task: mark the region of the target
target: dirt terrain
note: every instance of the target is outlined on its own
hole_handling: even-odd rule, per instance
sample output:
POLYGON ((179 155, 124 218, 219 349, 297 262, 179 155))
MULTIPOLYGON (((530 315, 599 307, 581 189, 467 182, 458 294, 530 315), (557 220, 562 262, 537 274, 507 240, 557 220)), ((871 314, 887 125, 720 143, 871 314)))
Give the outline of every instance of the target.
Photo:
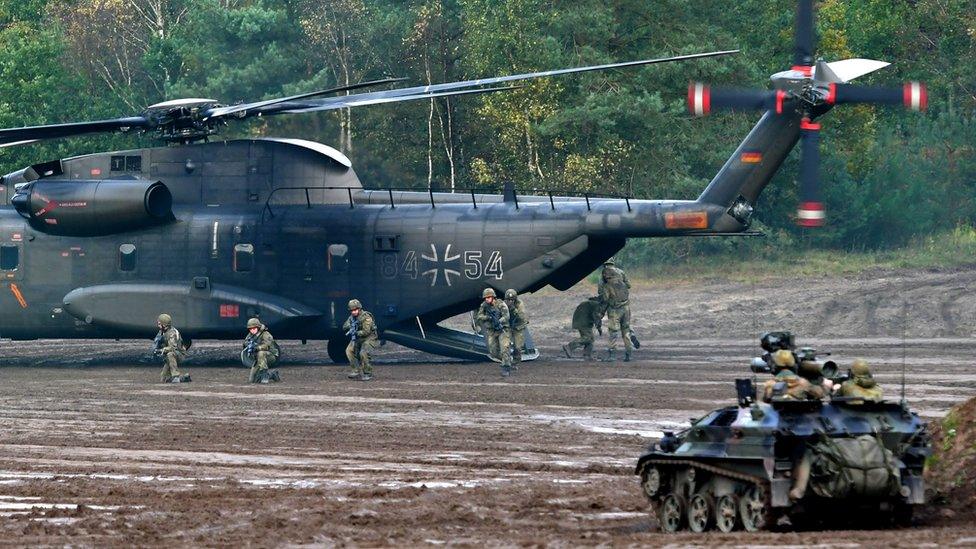
POLYGON ((559 356, 558 347, 571 336, 567 320, 575 303, 593 290, 584 284, 564 294, 549 291, 527 297, 544 358, 524 366, 512 380, 502 380, 495 365, 450 362, 389 345, 382 348, 375 382, 346 382, 341 368, 329 364, 321 343, 286 343, 281 385, 246 385, 246 371, 234 364, 235 344, 196 342, 187 365, 195 381, 180 385, 157 384, 159 366, 144 359, 148 341, 96 342, 50 341, 0 344, 0 429, 0 514, 0 542, 4 545, 363 545, 715 545, 818 545, 901 546, 976 544, 976 526, 945 513, 934 513, 928 523, 905 530, 666 535, 658 532, 632 471, 637 456, 659 434, 734 398, 733 378, 744 376, 761 330, 788 328, 797 331, 801 343, 832 351, 842 364, 857 355, 869 359, 888 395, 897 395, 904 363, 907 398, 922 415, 937 421, 952 407, 976 395, 975 300, 965 292, 974 276, 969 271, 880 273, 840 279, 774 280, 760 283, 640 284, 633 296, 636 323, 645 344, 633 363, 589 364, 559 356))

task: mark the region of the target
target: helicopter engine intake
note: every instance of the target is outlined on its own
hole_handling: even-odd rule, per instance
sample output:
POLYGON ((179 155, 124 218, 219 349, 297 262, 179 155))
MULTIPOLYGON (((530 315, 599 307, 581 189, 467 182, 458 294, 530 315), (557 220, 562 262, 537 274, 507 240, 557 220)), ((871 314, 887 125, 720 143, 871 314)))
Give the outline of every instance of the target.
POLYGON ((64 236, 96 236, 136 230, 165 223, 174 219, 172 209, 173 197, 166 185, 161 182, 141 179, 97 180, 67 181, 62 180, 36 181, 20 186, 11 201, 17 212, 31 223, 34 228, 45 233, 64 236))

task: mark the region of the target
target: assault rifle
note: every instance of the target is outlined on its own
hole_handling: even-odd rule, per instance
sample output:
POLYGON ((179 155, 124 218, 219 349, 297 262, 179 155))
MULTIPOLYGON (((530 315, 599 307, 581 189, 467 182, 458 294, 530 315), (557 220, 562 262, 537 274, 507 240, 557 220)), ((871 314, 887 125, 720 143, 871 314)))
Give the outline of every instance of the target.
POLYGON ((159 356, 162 354, 162 350, 165 345, 165 340, 161 331, 154 337, 151 353, 152 356, 159 356))
POLYGON ((503 331, 505 327, 501 321, 501 311, 494 307, 487 307, 487 313, 491 321, 492 329, 496 331, 503 331))
POLYGON ((353 342, 357 341, 357 333, 359 330, 359 319, 356 317, 350 317, 350 328, 345 335, 349 336, 351 341, 353 342))
POLYGON ((247 341, 244 349, 247 354, 252 356, 256 354, 257 349, 256 348, 257 344, 256 343, 256 339, 252 338, 247 341))

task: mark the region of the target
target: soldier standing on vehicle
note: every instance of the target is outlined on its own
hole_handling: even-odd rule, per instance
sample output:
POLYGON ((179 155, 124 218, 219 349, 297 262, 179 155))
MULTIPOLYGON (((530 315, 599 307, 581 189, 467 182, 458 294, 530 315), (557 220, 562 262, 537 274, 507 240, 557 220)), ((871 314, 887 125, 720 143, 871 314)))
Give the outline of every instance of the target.
POLYGON ((509 331, 510 313, 505 301, 496 299, 495 291, 491 288, 486 288, 482 295, 484 300, 479 307, 476 320, 482 325, 490 355, 494 358, 501 361, 502 377, 508 377, 511 373, 512 364, 511 360, 509 331))
POLYGON ((633 348, 633 343, 630 332, 630 322, 629 291, 631 287, 625 271, 615 266, 614 259, 610 259, 605 262, 598 287, 600 298, 607 307, 608 328, 609 334, 607 360, 612 362, 615 358, 615 351, 618 339, 622 337, 625 349, 625 361, 630 361, 633 348))
POLYGON ((245 338, 243 345, 246 354, 253 358, 254 362, 249 375, 249 383, 266 383, 270 381, 281 381, 277 371, 269 371, 269 366, 273 366, 279 358, 280 350, 272 335, 258 318, 250 318, 247 323, 248 334, 245 338))
POLYGON ((606 305, 597 297, 591 297, 578 305, 573 314, 572 321, 572 327, 578 331, 580 336, 563 346, 564 353, 570 358, 575 350, 582 347, 585 359, 589 361, 593 359, 592 351, 595 338, 594 333, 594 328, 602 334, 602 320, 606 312, 606 305))
POLYGON ((855 359, 852 364, 851 370, 852 378, 842 383, 837 396, 846 397, 860 397, 867 401, 881 401, 883 398, 883 392, 881 388, 874 379, 865 360, 861 359, 855 359))
POLYGON ((351 299, 348 304, 350 315, 343 325, 343 329, 350 338, 350 342, 345 350, 352 370, 348 373, 347 378, 369 381, 373 378, 373 369, 371 363, 371 353, 377 348, 379 340, 377 328, 373 315, 362 308, 361 302, 357 299, 351 299))
POLYGON ((154 353, 158 353, 163 359, 164 365, 161 374, 161 381, 165 383, 190 381, 189 375, 180 373, 179 364, 185 356, 186 349, 179 331, 172 324, 172 319, 169 314, 163 313, 158 316, 157 321, 158 333, 154 341, 154 353))
POLYGON ((512 357, 513 369, 517 370, 522 359, 522 355, 525 345, 525 334, 527 325, 529 322, 525 308, 515 289, 508 289, 505 293, 505 303, 509 310, 512 351, 512 357))

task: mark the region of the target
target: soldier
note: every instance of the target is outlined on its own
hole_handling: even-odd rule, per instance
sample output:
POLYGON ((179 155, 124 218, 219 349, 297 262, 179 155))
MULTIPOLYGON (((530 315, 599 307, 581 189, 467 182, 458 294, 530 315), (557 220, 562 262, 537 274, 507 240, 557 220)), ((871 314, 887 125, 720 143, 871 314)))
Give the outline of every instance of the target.
POLYGON ((277 371, 269 371, 269 366, 273 366, 279 358, 280 350, 272 335, 258 318, 250 318, 247 323, 248 334, 245 338, 243 346, 249 355, 253 357, 254 363, 250 370, 249 383, 266 383, 270 381, 281 381, 277 371))
POLYGON ((488 347, 489 355, 501 361, 503 377, 508 377, 511 372, 511 360, 509 331, 510 313, 505 301, 496 299, 495 291, 491 288, 486 288, 483 292, 483 301, 479 308, 475 319, 482 325, 488 347))
POLYGON ((172 326, 172 319, 169 314, 163 313, 158 316, 157 321, 158 333, 155 339, 155 352, 162 356, 164 364, 161 374, 161 381, 165 383, 175 382, 190 381, 190 377, 181 373, 179 369, 179 364, 185 356, 186 349, 178 329, 172 326))
POLYGON ((583 348, 585 360, 593 360, 594 327, 602 334, 602 319, 606 312, 606 307, 599 297, 591 297, 578 305, 573 314, 572 321, 572 328, 578 330, 580 336, 562 347, 566 355, 571 358, 574 351, 579 348, 583 348))
POLYGON ((512 369, 517 370, 522 358, 522 353, 525 346, 525 333, 527 324, 529 323, 523 301, 519 298, 515 289, 508 289, 505 293, 505 303, 509 310, 509 314, 510 318, 509 322, 511 334, 510 338, 513 350, 512 353, 512 369))
POLYGON ((818 399, 823 398, 824 394, 821 387, 813 385, 807 380, 797 375, 795 357, 791 351, 781 349, 772 354, 775 377, 764 384, 763 401, 770 402, 775 398, 779 399, 792 400, 818 399))
POLYGON ((855 359, 852 364, 851 373, 853 377, 842 384, 838 393, 840 397, 860 397, 867 401, 881 401, 883 398, 883 392, 881 388, 874 379, 865 360, 861 359, 855 359))
POLYGON ((618 338, 622 337, 625 349, 625 361, 630 361, 633 348, 633 343, 630 332, 630 325, 629 290, 631 286, 625 272, 621 269, 616 267, 613 258, 605 262, 598 287, 600 299, 604 302, 607 308, 608 327, 609 333, 607 360, 613 362, 618 338))
POLYGON ((347 378, 369 381, 373 378, 373 370, 371 364, 371 353, 378 345, 378 332, 373 315, 362 308, 361 302, 357 299, 351 299, 348 304, 350 315, 343 325, 343 329, 350 338, 350 342, 345 350, 352 370, 348 373, 347 378))

